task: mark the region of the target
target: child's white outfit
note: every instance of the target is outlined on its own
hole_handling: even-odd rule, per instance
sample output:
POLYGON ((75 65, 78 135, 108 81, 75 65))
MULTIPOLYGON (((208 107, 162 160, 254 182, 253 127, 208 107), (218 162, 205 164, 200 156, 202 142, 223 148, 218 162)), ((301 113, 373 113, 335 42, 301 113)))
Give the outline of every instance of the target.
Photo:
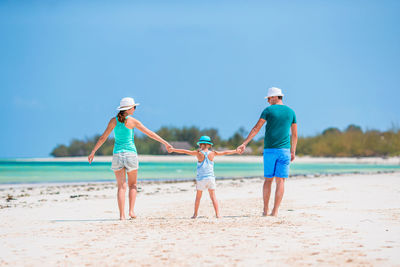
POLYGON ((206 152, 202 151, 200 151, 204 156, 205 157, 203 161, 197 163, 197 169, 196 186, 196 190, 200 190, 203 191, 209 189, 215 189, 216 187, 214 171, 214 162, 210 160, 209 160, 208 156, 210 152, 210 151, 206 152))

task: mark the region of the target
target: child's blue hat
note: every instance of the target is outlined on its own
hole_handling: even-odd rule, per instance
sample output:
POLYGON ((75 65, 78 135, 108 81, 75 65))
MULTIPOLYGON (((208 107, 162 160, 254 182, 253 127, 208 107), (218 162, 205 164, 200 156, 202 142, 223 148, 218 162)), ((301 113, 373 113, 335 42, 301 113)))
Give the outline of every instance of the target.
POLYGON ((199 142, 197 142, 197 145, 199 145, 203 143, 213 145, 212 141, 211 143, 211 138, 208 136, 201 136, 199 140, 199 142))

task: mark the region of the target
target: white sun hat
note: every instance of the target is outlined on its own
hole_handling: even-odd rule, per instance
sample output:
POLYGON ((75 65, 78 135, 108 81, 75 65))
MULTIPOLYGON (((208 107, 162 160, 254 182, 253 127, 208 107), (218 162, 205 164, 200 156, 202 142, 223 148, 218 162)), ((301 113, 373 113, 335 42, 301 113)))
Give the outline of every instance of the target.
POLYGON ((117 110, 122 111, 130 109, 135 106, 141 105, 139 103, 135 103, 134 99, 130 97, 125 97, 120 100, 120 105, 117 109, 117 110))
POLYGON ((284 96, 284 93, 283 95, 282 90, 276 87, 272 87, 268 89, 268 94, 265 98, 276 96, 284 96))

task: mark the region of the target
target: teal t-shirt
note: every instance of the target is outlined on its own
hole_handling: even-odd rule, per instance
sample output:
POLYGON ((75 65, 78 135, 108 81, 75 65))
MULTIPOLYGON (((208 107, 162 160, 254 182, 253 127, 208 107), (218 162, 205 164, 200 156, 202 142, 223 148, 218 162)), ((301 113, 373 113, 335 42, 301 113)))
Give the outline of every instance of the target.
POLYGON ((264 148, 290 148, 290 130, 292 124, 296 123, 296 116, 294 111, 290 108, 284 105, 272 105, 266 108, 265 108, 260 117, 266 121, 265 132, 264 144, 264 148))

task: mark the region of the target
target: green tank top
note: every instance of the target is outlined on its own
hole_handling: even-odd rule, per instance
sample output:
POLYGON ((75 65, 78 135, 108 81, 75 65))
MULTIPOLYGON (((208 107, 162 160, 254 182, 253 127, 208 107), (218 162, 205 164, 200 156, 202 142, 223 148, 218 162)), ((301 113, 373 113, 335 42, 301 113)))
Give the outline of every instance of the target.
POLYGON ((115 141, 113 153, 115 154, 123 152, 131 152, 137 154, 136 145, 135 147, 134 138, 134 129, 130 129, 126 127, 124 123, 119 122, 117 116, 116 119, 117 123, 114 129, 114 135, 115 141))

